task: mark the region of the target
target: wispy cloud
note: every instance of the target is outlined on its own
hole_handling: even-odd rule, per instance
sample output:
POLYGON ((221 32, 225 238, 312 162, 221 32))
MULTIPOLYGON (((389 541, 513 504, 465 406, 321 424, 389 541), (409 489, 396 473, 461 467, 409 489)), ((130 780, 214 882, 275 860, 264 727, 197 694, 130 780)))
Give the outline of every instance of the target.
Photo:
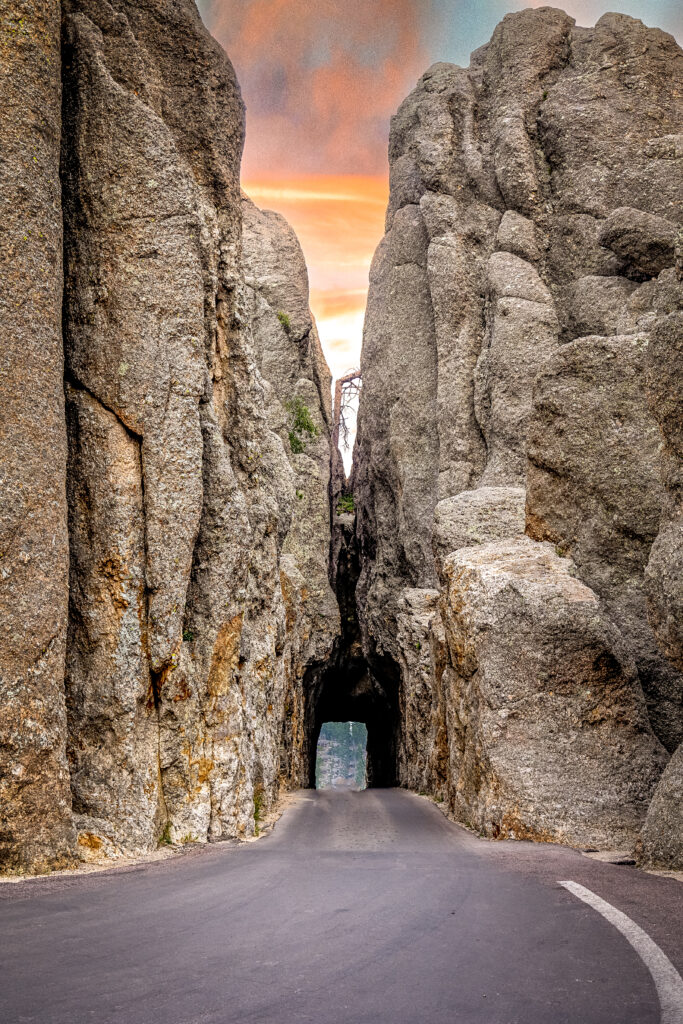
MULTIPOLYGON (((335 376, 358 363, 369 266, 374 250, 382 235, 388 188, 387 146, 390 117, 426 68, 437 59, 467 65, 470 51, 488 41, 497 22, 507 13, 531 6, 545 6, 546 0, 198 0, 202 16, 234 62, 247 107, 247 139, 242 171, 246 190, 258 205, 278 209, 292 224, 300 238, 309 267, 312 304, 329 364, 335 376)), ((616 9, 683 38, 683 7, 679 0, 557 0, 579 25, 592 25, 606 11, 616 9)))
POLYGON ((389 117, 428 63, 427 33, 431 25, 432 0, 268 0, 212 0, 204 5, 205 17, 213 33, 226 48, 236 68, 247 105, 246 176, 291 173, 323 173, 380 174, 386 168, 386 141, 389 117))

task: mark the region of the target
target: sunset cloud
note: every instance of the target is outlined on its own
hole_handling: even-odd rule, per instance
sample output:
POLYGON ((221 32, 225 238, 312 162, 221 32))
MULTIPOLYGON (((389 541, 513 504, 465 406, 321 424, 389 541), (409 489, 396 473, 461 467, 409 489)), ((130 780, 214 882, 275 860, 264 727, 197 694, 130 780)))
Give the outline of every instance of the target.
POLYGON ((276 208, 291 223, 298 235, 307 258, 311 290, 311 306, 316 317, 321 340, 333 374, 337 376, 358 363, 370 263, 377 244, 383 233, 385 212, 388 196, 388 184, 385 176, 327 175, 320 174, 278 179, 268 178, 247 179, 242 186, 258 206, 276 208))
POLYGON ((383 232, 388 190, 387 146, 390 117, 429 63, 434 0, 252 0, 207 0, 199 5, 208 26, 227 51, 235 67, 247 108, 247 134, 242 174, 245 190, 261 208, 274 208, 289 220, 299 237, 309 266, 312 306, 327 359, 335 376, 358 364, 370 261, 383 232))
POLYGON ((244 176, 312 173, 385 174, 388 121, 401 97, 407 93, 427 65, 429 57, 426 36, 432 23, 430 0, 300 0, 212 0, 203 7, 208 25, 230 55, 238 75, 247 106, 247 141, 244 176))
MULTIPOLYGON (((234 63, 247 107, 247 133, 242 175, 246 190, 260 207, 276 209, 290 221, 300 238, 310 272, 311 306, 317 320, 326 356, 335 377, 358 364, 370 261, 383 232, 388 189, 387 149, 390 117, 427 67, 438 59, 467 66, 470 52, 489 39, 497 22, 509 12, 547 4, 545 0, 198 0, 201 14, 234 63)), ((615 9, 673 33, 680 39, 683 32, 683 8, 678 0, 558 0, 558 4, 581 25, 592 25, 605 11, 615 9)))

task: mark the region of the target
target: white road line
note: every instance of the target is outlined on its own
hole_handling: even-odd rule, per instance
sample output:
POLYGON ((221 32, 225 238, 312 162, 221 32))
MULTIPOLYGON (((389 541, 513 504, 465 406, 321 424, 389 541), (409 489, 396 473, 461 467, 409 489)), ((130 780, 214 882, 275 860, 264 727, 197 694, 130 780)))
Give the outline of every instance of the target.
POLYGON ((618 929, 636 951, 648 969, 653 979, 660 1003, 661 1011, 660 1024, 683 1024, 683 980, 673 964, 647 933, 626 915, 585 887, 572 881, 560 881, 558 884, 564 887, 579 899, 588 904, 618 929))

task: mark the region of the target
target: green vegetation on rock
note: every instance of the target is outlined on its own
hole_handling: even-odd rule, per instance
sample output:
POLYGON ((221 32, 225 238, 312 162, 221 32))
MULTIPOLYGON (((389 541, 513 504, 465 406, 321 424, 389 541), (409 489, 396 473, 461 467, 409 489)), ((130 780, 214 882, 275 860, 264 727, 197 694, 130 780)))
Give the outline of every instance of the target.
POLYGON ((348 513, 354 514, 355 510, 354 498, 352 493, 348 492, 340 496, 337 503, 336 510, 337 515, 348 513))
POLYGON ((290 319, 288 315, 282 311, 278 311, 277 316, 280 323, 287 334, 291 333, 291 323, 290 319))
POLYGON ((307 442, 318 435, 319 431, 312 418, 309 408, 300 397, 297 396, 285 403, 285 407, 290 417, 290 427, 288 433, 291 451, 295 454, 300 454, 305 451, 307 442))
POLYGON ((263 792, 258 789, 254 791, 253 801, 254 809, 253 815, 254 819, 254 834, 259 837, 260 831, 260 824, 262 816, 263 806, 263 792))

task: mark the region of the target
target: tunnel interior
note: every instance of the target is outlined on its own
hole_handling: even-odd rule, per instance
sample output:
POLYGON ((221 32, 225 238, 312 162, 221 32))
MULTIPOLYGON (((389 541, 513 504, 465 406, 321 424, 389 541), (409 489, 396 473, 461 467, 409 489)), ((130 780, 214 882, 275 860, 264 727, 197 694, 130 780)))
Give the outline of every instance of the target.
POLYGON ((367 786, 376 788, 397 786, 397 753, 399 733, 399 695, 400 673, 392 659, 375 658, 371 666, 364 655, 356 609, 355 592, 358 575, 358 558, 351 516, 341 518, 350 521, 335 524, 339 541, 333 564, 332 581, 340 608, 342 630, 329 660, 309 668, 304 681, 306 732, 306 775, 308 788, 315 788, 316 752, 322 723, 351 721, 364 723, 367 729, 367 786))
POLYGON ((391 787, 397 785, 396 764, 396 749, 398 717, 398 680, 378 679, 362 658, 346 659, 342 650, 326 666, 317 670, 306 690, 309 762, 308 781, 309 788, 315 788, 316 753, 321 727, 326 722, 354 721, 364 723, 367 729, 367 787, 391 787))

